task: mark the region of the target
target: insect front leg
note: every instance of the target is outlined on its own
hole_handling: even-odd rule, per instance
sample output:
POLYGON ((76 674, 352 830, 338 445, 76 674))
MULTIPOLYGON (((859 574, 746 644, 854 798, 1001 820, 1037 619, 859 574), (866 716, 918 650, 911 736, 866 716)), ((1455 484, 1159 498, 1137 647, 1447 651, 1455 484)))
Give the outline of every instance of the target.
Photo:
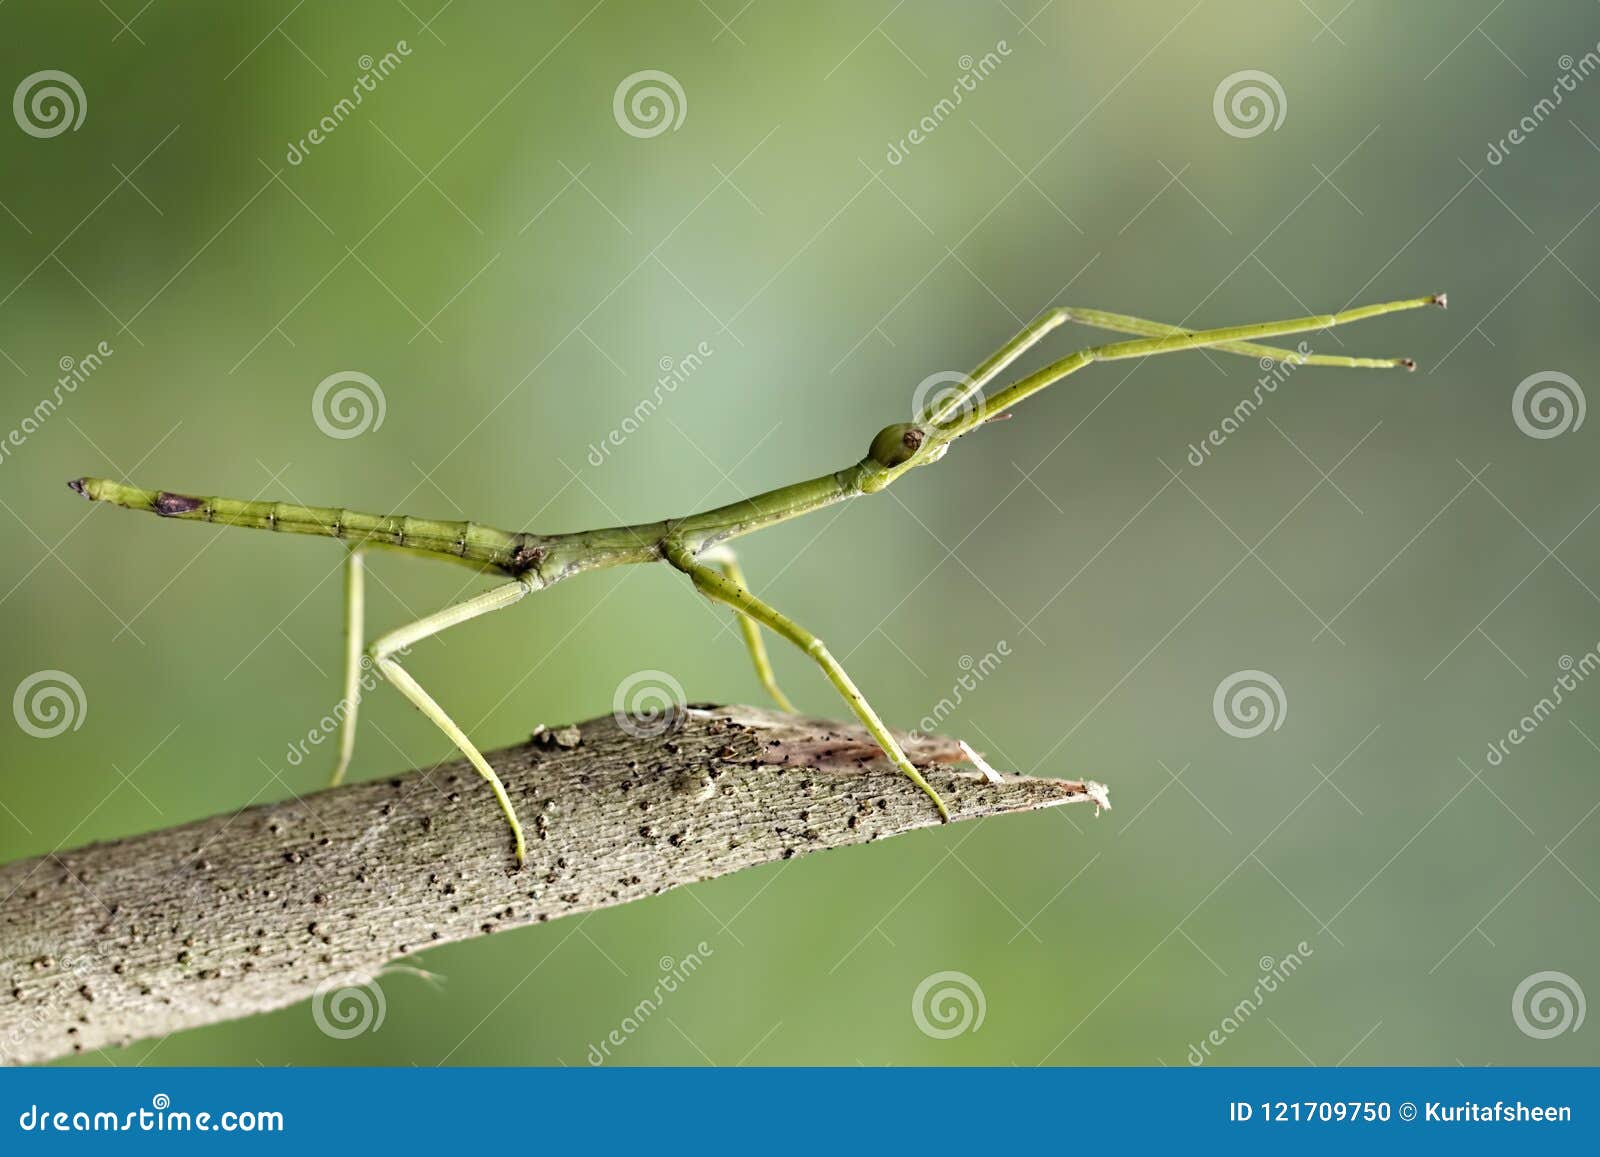
POLYGON ((988 411, 963 415, 943 435, 946 442, 980 425, 990 413, 1004 412, 1040 390, 1093 363, 1138 358, 1202 348, 1254 343, 1261 339, 1317 331, 1403 310, 1445 305, 1445 295, 1433 295, 1360 307, 1335 313, 1221 328, 1161 334, 1081 349, 1005 387, 988 399, 988 411))
POLYGON ((1053 310, 1044 314, 1026 327, 976 368, 957 389, 936 398, 928 413, 914 416, 940 426, 952 415, 960 411, 968 399, 981 394, 985 387, 1021 356, 1068 319, 1063 311, 1053 310))
MULTIPOLYGON (((1210 348, 1225 352, 1258 358, 1266 358, 1286 364, 1331 366, 1350 368, 1412 368, 1414 364, 1407 358, 1378 358, 1312 354, 1245 341, 1220 343, 1210 348)), ((1106 330, 1155 337, 1168 337, 1194 332, 1181 327, 1129 315, 1075 307, 1059 307, 1055 312, 1063 319, 1106 330)))

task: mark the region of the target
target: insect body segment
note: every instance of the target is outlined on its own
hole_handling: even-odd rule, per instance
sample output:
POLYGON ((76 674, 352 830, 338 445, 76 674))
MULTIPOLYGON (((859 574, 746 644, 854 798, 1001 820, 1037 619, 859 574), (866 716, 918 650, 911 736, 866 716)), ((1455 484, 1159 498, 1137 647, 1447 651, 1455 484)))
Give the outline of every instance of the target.
POLYGON ((400 548, 425 556, 447 558, 485 570, 520 576, 534 569, 542 557, 540 536, 506 531, 469 521, 444 521, 400 515, 382 515, 332 507, 317 507, 281 502, 193 496, 167 491, 148 490, 101 478, 85 477, 68 484, 74 490, 88 498, 173 519, 336 538, 357 546, 369 545, 400 548))
POLYGON ((458 724, 397 660, 413 644, 522 600, 527 594, 586 571, 628 564, 665 561, 688 577, 700 593, 733 609, 762 684, 785 710, 793 708, 777 685, 762 637, 763 628, 787 640, 812 659, 877 741, 890 761, 949 818, 946 804, 902 751, 893 734, 822 640, 751 593, 728 544, 731 539, 857 496, 885 489, 907 471, 940 460, 953 442, 1032 395, 1092 363, 1204 348, 1298 365, 1413 369, 1410 359, 1349 357, 1258 344, 1261 338, 1311 332, 1388 313, 1446 303, 1442 293, 1284 321, 1197 331, 1122 314, 1065 307, 1049 310, 973 371, 972 375, 909 422, 886 427, 856 465, 683 518, 560 535, 505 531, 478 523, 364 513, 341 508, 210 497, 143 489, 101 478, 81 478, 68 484, 83 497, 176 519, 338 538, 351 546, 346 582, 346 710, 333 779, 339 783, 352 757, 362 661, 370 661, 391 684, 443 731, 487 781, 511 828, 518 865, 525 860, 525 841, 515 808, 496 772, 458 724), (364 554, 371 547, 466 564, 509 581, 379 637, 363 648, 364 554), (1068 320, 1137 337, 1077 351, 988 395, 985 389, 1030 348, 1068 320))

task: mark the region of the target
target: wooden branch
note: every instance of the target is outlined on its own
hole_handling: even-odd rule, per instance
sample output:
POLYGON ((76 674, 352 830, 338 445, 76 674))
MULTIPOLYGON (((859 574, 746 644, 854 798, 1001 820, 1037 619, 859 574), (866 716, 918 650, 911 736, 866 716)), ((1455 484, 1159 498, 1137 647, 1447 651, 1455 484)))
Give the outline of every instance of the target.
MULTIPOLYGON (((488 755, 529 827, 529 864, 515 871, 502 816, 473 770, 464 762, 334 789, 144 835, 0 866, 0 1062, 31 1063, 287 1006, 339 984, 362 984, 389 962, 427 947, 640 899, 682 885, 826 848, 857 844, 938 824, 928 798, 883 759, 877 744, 859 728, 747 707, 690 707, 675 714, 665 734, 639 738, 608 717, 553 731, 540 729, 527 744, 488 755)), ((990 775, 948 768, 966 756, 955 740, 900 736, 907 752, 944 795, 956 820, 1079 802, 1107 803, 1100 784, 990 775)))

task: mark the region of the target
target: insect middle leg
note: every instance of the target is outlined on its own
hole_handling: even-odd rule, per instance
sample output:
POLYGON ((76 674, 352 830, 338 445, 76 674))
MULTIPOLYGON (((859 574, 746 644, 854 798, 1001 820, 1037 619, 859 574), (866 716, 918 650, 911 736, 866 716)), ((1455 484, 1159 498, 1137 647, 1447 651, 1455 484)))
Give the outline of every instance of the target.
POLYGON ((522 581, 513 581, 482 593, 382 636, 369 647, 367 653, 385 678, 445 733, 489 784, 512 830, 517 864, 522 867, 526 855, 523 831, 514 808, 497 773, 460 727, 400 664, 391 655, 417 642, 472 619, 519 602, 530 590, 522 581))
POLYGON ((950 820, 949 812, 939 793, 925 779, 905 754, 893 735, 843 668, 820 639, 753 595, 742 585, 699 561, 683 545, 672 543, 666 549, 668 561, 692 580, 696 588, 712 600, 723 603, 787 639, 815 661, 897 768, 932 800, 942 819, 950 820))
MULTIPOLYGON (((764 642, 759 621, 736 609, 735 617, 761 683, 778 706, 786 712, 795 713, 796 709, 778 685, 764 642)), ((701 556, 709 563, 718 566, 724 576, 734 584, 748 592, 748 585, 733 550, 724 544, 701 556)))

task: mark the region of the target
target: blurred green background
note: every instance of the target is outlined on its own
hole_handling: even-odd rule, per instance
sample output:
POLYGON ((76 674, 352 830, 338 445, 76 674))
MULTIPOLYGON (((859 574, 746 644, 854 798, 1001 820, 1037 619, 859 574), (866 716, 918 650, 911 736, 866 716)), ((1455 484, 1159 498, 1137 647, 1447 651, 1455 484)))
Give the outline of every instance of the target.
MULTIPOLYGON (((19 430, 63 371, 105 341, 114 353, 0 460, 0 691, 58 669, 83 686, 82 725, 48 740, 0 727, 0 859, 125 835, 320 787, 326 770, 285 753, 338 698, 339 550, 326 542, 177 525, 80 503, 62 483, 92 472, 150 485, 564 530, 676 514, 854 462, 930 373, 969 368, 1043 308, 1062 301, 1204 326, 1275 318, 1448 289, 1452 306, 1313 337, 1318 351, 1416 356, 1418 373, 1299 369, 1199 467, 1188 454, 1264 376, 1250 359, 1200 353, 1090 368, 885 495, 750 538, 743 556, 756 589, 829 640, 888 719, 910 728, 1003 640, 1012 652, 948 722, 1005 769, 1104 779, 1116 808, 990 820, 756 870, 620 909, 421 954, 443 985, 387 975, 382 1028, 346 1041, 327 1038, 304 1007, 83 1059, 91 1063, 578 1064, 655 986, 661 959, 709 947, 706 965, 612 1055, 612 1064, 1176 1064, 1215 1029, 1211 1063, 1596 1063, 1600 1033, 1526 1034, 1512 1008, 1523 979, 1548 970, 1571 999, 1600 993, 1600 679, 1581 686, 1496 767, 1486 751, 1600 640, 1599 421, 1531 438, 1512 415, 1517 384, 1548 370, 1593 390, 1600 244, 1600 79, 1580 79, 1547 114, 1533 111, 1600 41, 1593 3, 1004 3, 179 3, 11 1, 0 12, 5 86, 52 68, 76 78, 88 104, 81 127, 49 137, 0 130, 0 430, 19 430), (326 437, 312 415, 317 383, 351 369, 380 383, 385 420, 355 438, 326 437), (651 137, 623 132, 612 99, 626 76, 665 71, 682 87, 682 124, 651 137), (1236 739, 1213 716, 1218 684, 1251 669, 1280 682, 1275 729, 1236 739), (940 971, 983 998, 984 1021, 944 1038, 919 1029, 913 996, 940 971), (588 452, 654 391, 660 364, 705 342, 713 355, 597 467, 588 452), (400 40, 410 52, 300 164, 286 154, 400 40), (1231 120, 1224 79, 1247 69, 1271 74, 1272 128, 1231 120), (1223 1021, 1302 940, 1302 967, 1233 1032, 1223 1021), (892 164, 890 147, 929 115, 937 127, 892 164), (1492 165, 1488 149, 1528 116, 1535 128, 1492 165)), ((694 700, 761 701, 736 637, 672 573, 648 567, 574 582, 417 650, 410 666, 486 748, 608 710, 618 681, 643 667, 670 671, 694 700)), ((370 695, 353 774, 365 778, 448 757, 447 742, 388 688, 370 695)), ((374 629, 438 608, 462 591, 463 571, 377 557, 368 612, 374 629)), ((778 670, 805 710, 842 713, 826 683, 786 651, 778 670)), ((1047 354, 1100 339, 1069 326, 1047 354)))

